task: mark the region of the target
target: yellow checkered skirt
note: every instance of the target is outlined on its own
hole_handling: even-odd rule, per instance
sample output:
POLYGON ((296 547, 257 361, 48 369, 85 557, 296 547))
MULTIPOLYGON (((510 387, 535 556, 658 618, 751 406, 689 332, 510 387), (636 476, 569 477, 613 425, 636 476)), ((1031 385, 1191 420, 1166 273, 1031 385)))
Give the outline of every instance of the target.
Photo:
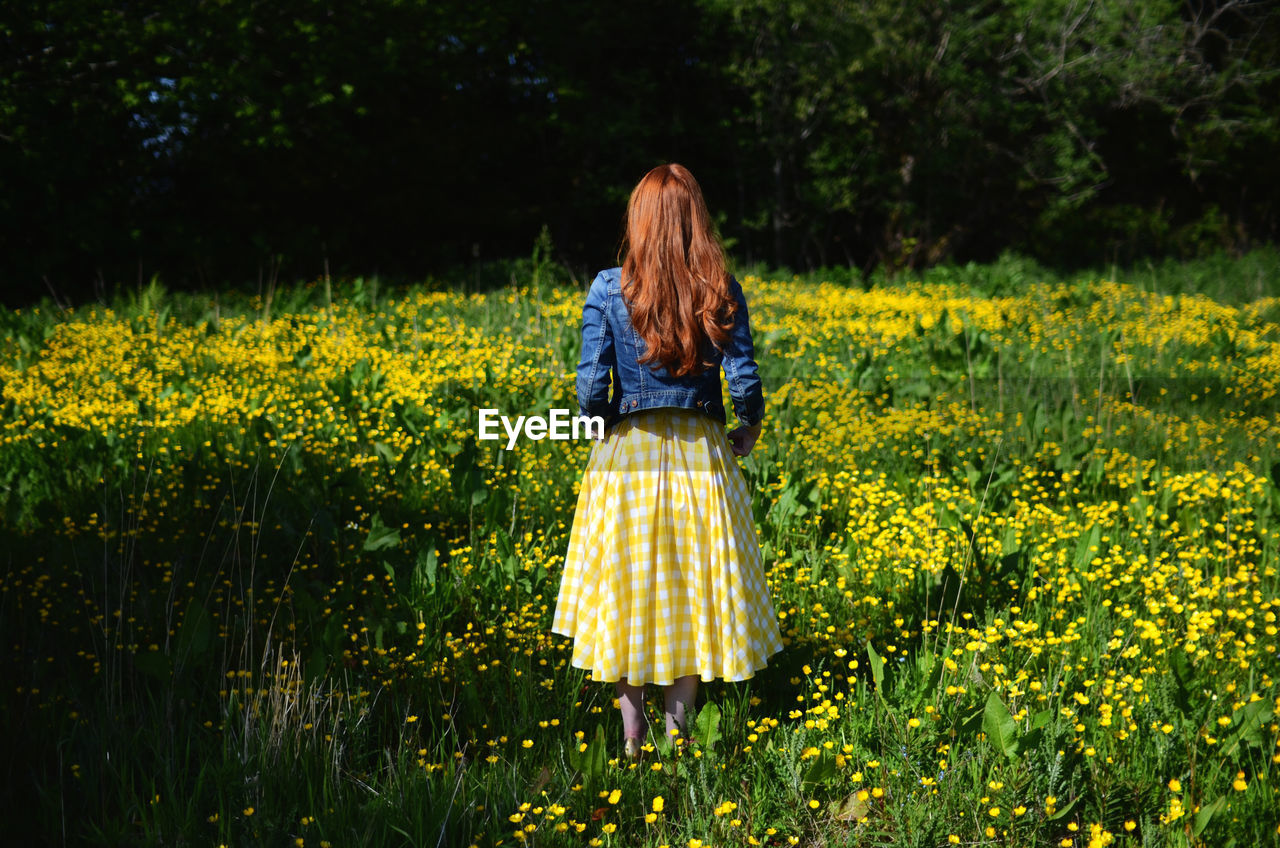
POLYGON ((574 639, 571 664, 591 671, 594 681, 669 684, 682 675, 698 674, 702 680, 738 681, 752 677, 783 644, 771 602, 744 477, 736 464, 724 428, 706 416, 686 410, 662 408, 628 415, 594 446, 583 476, 551 630, 574 639))

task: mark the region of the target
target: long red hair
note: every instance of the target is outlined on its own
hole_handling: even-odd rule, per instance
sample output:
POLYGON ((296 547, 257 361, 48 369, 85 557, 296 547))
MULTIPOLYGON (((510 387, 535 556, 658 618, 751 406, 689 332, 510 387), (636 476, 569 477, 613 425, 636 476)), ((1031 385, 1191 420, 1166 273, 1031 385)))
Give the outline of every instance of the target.
POLYGON ((654 167, 635 187, 628 203, 625 245, 626 256, 622 267, 623 289, 633 327, 646 344, 640 363, 659 363, 674 377, 696 374, 708 367, 702 358, 706 341, 721 348, 729 337, 737 304, 730 293, 724 252, 714 230, 701 190, 690 171, 675 163, 654 167))

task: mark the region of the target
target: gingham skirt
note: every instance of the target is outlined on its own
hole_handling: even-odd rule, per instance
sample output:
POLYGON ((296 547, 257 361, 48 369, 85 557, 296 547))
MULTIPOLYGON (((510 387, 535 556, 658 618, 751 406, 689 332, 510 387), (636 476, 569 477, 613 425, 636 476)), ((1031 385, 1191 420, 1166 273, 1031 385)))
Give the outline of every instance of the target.
POLYGON ((583 476, 551 630, 573 638, 571 665, 588 670, 596 681, 667 684, 684 675, 697 674, 703 680, 737 681, 752 677, 782 645, 752 518, 749 493, 722 426, 701 414, 677 409, 657 409, 629 415, 594 446, 583 476))

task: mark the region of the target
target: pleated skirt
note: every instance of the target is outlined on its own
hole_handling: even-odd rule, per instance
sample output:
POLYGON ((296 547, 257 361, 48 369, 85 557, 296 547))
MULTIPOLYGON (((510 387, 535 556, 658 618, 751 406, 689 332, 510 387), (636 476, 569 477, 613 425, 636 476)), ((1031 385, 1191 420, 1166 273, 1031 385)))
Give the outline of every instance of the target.
POLYGON ((750 496, 722 425, 698 413, 677 409, 657 409, 629 415, 594 446, 583 475, 552 626, 553 632, 573 638, 571 665, 590 671, 593 681, 667 684, 694 673, 704 680, 740 681, 752 677, 783 644, 768 588, 750 506, 750 496))

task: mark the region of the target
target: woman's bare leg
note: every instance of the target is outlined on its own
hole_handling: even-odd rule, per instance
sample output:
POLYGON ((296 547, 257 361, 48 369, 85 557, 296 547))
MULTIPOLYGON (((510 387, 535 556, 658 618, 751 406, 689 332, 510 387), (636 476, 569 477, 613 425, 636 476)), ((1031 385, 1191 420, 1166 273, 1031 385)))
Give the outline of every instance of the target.
POLYGON ((625 737, 643 740, 647 730, 647 722, 644 715, 644 685, 631 686, 623 676, 615 685, 615 690, 618 697, 622 715, 625 737))
POLYGON ((695 703, 699 679, 699 675, 693 674, 678 678, 671 684, 664 688, 664 704, 667 734, 671 739, 673 730, 678 730, 681 738, 687 738, 686 709, 691 710, 695 703))

